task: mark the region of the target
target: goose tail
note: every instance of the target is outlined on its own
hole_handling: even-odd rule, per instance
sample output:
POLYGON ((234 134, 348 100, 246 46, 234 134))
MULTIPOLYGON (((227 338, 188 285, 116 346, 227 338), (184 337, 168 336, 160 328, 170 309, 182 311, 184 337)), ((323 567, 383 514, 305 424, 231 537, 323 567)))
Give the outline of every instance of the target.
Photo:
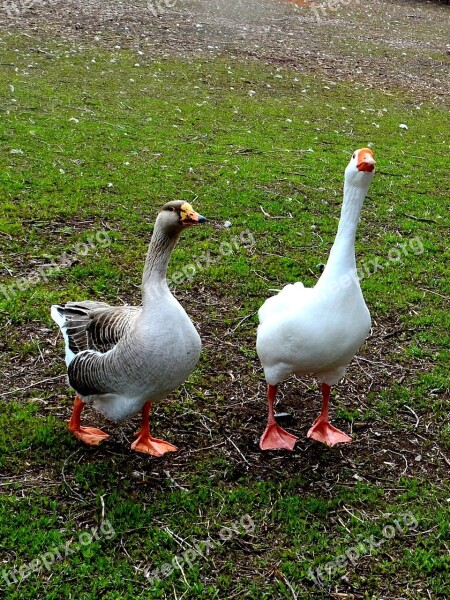
POLYGON ((60 305, 51 305, 51 315, 52 319, 56 322, 60 329, 64 339, 65 345, 65 360, 67 367, 68 367, 74 358, 76 354, 70 349, 69 338, 66 329, 67 316, 65 313, 65 307, 60 305))

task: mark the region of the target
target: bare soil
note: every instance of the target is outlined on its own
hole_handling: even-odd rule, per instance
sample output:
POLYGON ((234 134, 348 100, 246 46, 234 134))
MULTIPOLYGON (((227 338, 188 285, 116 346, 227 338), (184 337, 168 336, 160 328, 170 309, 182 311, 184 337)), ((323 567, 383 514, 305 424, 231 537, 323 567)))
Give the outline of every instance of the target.
MULTIPOLYGON (((450 463, 438 443, 435 415, 427 411, 416 412, 404 405, 396 416, 389 415, 385 418, 376 411, 370 420, 363 416, 374 402, 366 400, 369 393, 379 396, 395 382, 413 387, 419 374, 431 370, 432 366, 426 359, 401 359, 411 333, 397 320, 374 322, 374 331, 350 365, 346 376, 332 391, 332 422, 355 439, 352 444, 330 449, 307 438, 306 433, 320 410, 321 392, 312 378, 292 378, 279 386, 277 411, 286 415, 278 422, 299 438, 293 453, 261 452, 257 443, 266 423, 267 404, 264 379, 258 358, 249 358, 241 348, 254 348, 255 324, 251 314, 245 322, 235 317, 235 308, 216 291, 202 287, 188 293, 177 294, 181 302, 190 306, 189 312, 201 334, 204 354, 212 363, 202 366, 203 381, 201 397, 187 384, 168 400, 168 407, 156 406, 152 416, 156 434, 163 432, 165 438, 177 441, 179 453, 152 463, 152 485, 165 487, 168 466, 181 483, 208 458, 224 458, 229 467, 219 478, 233 481, 253 472, 262 480, 276 480, 303 475, 303 490, 329 495, 336 484, 353 487, 358 480, 384 487, 386 497, 396 493, 401 477, 424 477, 438 486, 446 479, 450 463), (351 423, 336 415, 337 408, 352 413, 351 423), (215 309, 220 318, 215 319, 204 312, 205 304, 215 309), (178 393, 183 399, 182 414, 178 414, 179 406, 178 393)), ((0 365, 2 376, 0 396, 18 401, 39 403, 40 411, 62 422, 70 417, 71 408, 70 393, 64 375, 60 375, 63 361, 60 335, 53 329, 28 323, 24 329, 16 328, 17 339, 39 339, 41 352, 20 356, 5 353, 0 365), (53 396, 51 402, 45 400, 44 390, 53 396)), ((128 450, 139 425, 139 417, 115 425, 87 406, 83 414, 84 421, 111 434, 111 438, 94 452, 98 460, 122 456, 140 473, 144 459, 128 450)), ((53 478, 46 467, 46 477, 50 483, 53 478)))
MULTIPOLYGON (((17 32, 43 42, 38 51, 45 52, 45 41, 80 46, 120 47, 134 49, 142 63, 169 56, 200 57, 229 56, 287 66, 303 73, 315 73, 332 81, 345 80, 360 86, 383 88, 387 93, 404 93, 416 99, 441 103, 450 97, 448 39, 450 12, 447 3, 391 0, 342 1, 340 6, 285 0, 105 0, 9 0, 0 5, 0 33, 17 32)), ((303 455, 305 486, 320 486, 326 494, 336 482, 336 473, 350 484, 358 480, 377 481, 385 488, 395 490, 399 477, 423 474, 439 483, 450 465, 434 438, 433 415, 416 414, 406 406, 398 416, 399 426, 396 432, 378 416, 370 422, 353 420, 355 443, 332 452, 304 437, 320 408, 320 393, 312 381, 291 380, 280 386, 279 411, 290 413, 283 425, 300 437, 293 454, 260 453, 257 442, 265 424, 266 407, 264 382, 258 361, 243 356, 239 346, 254 347, 255 324, 251 318, 228 329, 223 320, 236 314, 217 291, 200 288, 196 291, 197 303, 189 298, 190 312, 200 328, 206 356, 215 357, 211 372, 204 372, 209 384, 203 399, 193 398, 196 408, 187 409, 184 421, 190 423, 189 431, 156 407, 156 423, 169 439, 177 439, 181 451, 169 464, 181 481, 196 461, 204 459, 207 452, 224 454, 235 467, 229 476, 237 478, 254 469, 265 479, 298 472, 298 453, 303 455), (203 320, 203 304, 215 305, 222 318, 203 320), (221 409, 216 396, 226 389, 226 395, 221 409), (214 418, 207 417, 214 404, 214 418)), ((409 336, 393 316, 391 321, 374 323, 375 335, 369 339, 351 365, 347 376, 334 391, 334 405, 364 412, 367 392, 383 392, 393 381, 413 385, 418 373, 432 369, 424 360, 400 361, 409 336)), ((28 324, 24 330, 17 329, 18 339, 40 339, 41 355, 16 356, 6 353, 0 395, 8 398, 13 390, 24 400, 37 389, 51 391, 55 398, 51 405, 44 401, 41 409, 62 420, 69 417, 68 389, 61 373, 62 351, 54 330, 28 324)), ((114 426, 88 410, 85 418, 111 432, 111 440, 101 448, 100 453, 123 453, 123 444, 131 443, 138 420, 114 426)), ((154 467, 163 484, 168 463, 165 459, 154 467)), ((127 454, 139 471, 142 459, 127 454)), ((350 423, 337 420, 336 425, 348 432, 350 423)), ((185 388, 179 392, 184 396, 190 392, 185 388)))
POLYGON ((373 0, 327 0, 323 2, 299 0, 152 0, 6 0, 0 7, 0 30, 13 31, 56 39, 54 34, 78 44, 87 43, 134 48, 145 53, 145 58, 168 55, 197 56, 235 56, 286 65, 301 72, 317 72, 333 81, 345 80, 369 87, 375 86, 388 92, 401 90, 419 100, 426 99, 440 102, 450 97, 450 80, 448 76, 450 60, 446 45, 450 43, 450 12, 447 0, 432 2, 373 0))
MULTIPOLYGON (((84 422, 108 431, 112 437, 98 449, 79 448, 65 460, 62 476, 75 504, 82 493, 72 468, 88 452, 91 461, 117 461, 117 472, 132 473, 137 485, 159 489, 189 486, 189 474, 210 459, 224 458, 228 468, 211 467, 210 477, 233 482, 250 473, 262 480, 285 480, 301 474, 303 491, 330 497, 336 485, 352 487, 360 480, 379 485, 387 497, 396 495, 400 478, 419 476, 439 486, 448 479, 449 459, 445 456, 436 437, 435 415, 423 410, 419 415, 406 405, 399 410, 397 428, 393 417, 374 416, 370 421, 362 416, 371 403, 366 403, 369 391, 380 395, 395 382, 413 387, 419 374, 432 369, 425 359, 402 360, 410 333, 393 315, 390 320, 374 323, 374 332, 349 367, 348 374, 333 391, 333 424, 354 436, 354 443, 331 450, 306 438, 306 433, 320 409, 320 394, 313 381, 292 379, 281 385, 278 411, 288 413, 282 424, 300 438, 293 453, 261 453, 257 445, 266 420, 265 386, 259 362, 242 352, 241 347, 254 348, 255 324, 251 315, 243 323, 218 291, 201 287, 180 301, 187 306, 201 334, 205 357, 211 357, 211 367, 203 366, 205 382, 200 398, 187 384, 179 392, 186 402, 182 414, 174 414, 179 407, 176 396, 171 398, 168 412, 157 406, 154 414, 155 434, 176 441, 181 452, 148 464, 148 458, 128 451, 139 420, 114 425, 87 408, 84 422), (336 417, 336 407, 361 414, 350 422, 336 417), (204 305, 215 306, 220 319, 205 318, 204 305), (224 325, 227 320, 235 319, 232 326, 224 325)), ((276 0, 154 0, 150 8, 144 1, 86 0, 44 1, 31 5, 27 0, 27 8, 9 16, 0 4, 0 35, 16 32, 56 43, 131 48, 143 53, 142 62, 166 56, 228 56, 288 66, 302 73, 315 73, 332 81, 342 80, 396 94, 400 91, 419 101, 443 102, 450 97, 448 39, 450 11, 444 3, 368 0, 363 3, 351 2, 335 10, 276 0)), ((62 421, 70 416, 69 392, 63 375, 61 340, 56 330, 30 323, 16 331, 17 340, 39 339, 41 352, 15 356, 11 351, 13 339, 2 341, 0 397, 26 402, 32 397, 42 412, 62 421), (43 395, 36 396, 35 390, 52 393, 51 403, 43 395)), ((28 474, 4 473, 2 480, 9 483, 20 482, 22 495, 39 482, 43 490, 59 484, 61 476, 54 465, 30 465, 28 474)), ((26 0, 15 0, 17 8, 23 6, 26 0)))

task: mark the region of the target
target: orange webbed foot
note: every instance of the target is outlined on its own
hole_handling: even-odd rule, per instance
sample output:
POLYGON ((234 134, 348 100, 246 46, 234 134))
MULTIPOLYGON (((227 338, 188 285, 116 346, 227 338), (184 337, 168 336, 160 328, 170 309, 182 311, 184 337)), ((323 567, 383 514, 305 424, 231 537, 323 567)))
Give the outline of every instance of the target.
POLYGON ((286 431, 275 422, 267 425, 266 429, 260 439, 259 447, 263 450, 272 450, 283 449, 292 451, 298 438, 286 431))
POLYGON ((131 445, 131 449, 139 452, 149 454, 153 456, 159 457, 163 455, 168 452, 174 452, 178 450, 178 448, 166 441, 159 439, 153 437, 147 434, 139 433, 137 438, 131 445))
POLYGON ((109 438, 110 436, 101 430, 96 428, 90 427, 80 427, 76 429, 71 429, 69 428, 73 435, 84 443, 90 446, 97 446, 104 440, 109 438))
POLYGON ((331 447, 339 443, 352 443, 352 438, 333 426, 326 420, 319 417, 314 423, 307 433, 307 437, 326 444, 331 447))

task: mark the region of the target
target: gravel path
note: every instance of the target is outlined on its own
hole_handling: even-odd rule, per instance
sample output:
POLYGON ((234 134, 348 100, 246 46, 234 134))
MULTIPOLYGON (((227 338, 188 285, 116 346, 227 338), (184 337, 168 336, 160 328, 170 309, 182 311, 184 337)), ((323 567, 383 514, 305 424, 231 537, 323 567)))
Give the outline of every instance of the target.
POLYGON ((284 64, 301 71, 326 73, 331 80, 347 80, 391 91, 399 88, 417 98, 441 102, 450 99, 450 56, 446 50, 450 28, 450 9, 447 1, 426 2, 375 0, 327 0, 323 2, 300 0, 155 0, 0 0, 0 32, 15 31, 42 36, 57 34, 72 41, 129 47, 159 54, 204 55, 229 54, 284 64))

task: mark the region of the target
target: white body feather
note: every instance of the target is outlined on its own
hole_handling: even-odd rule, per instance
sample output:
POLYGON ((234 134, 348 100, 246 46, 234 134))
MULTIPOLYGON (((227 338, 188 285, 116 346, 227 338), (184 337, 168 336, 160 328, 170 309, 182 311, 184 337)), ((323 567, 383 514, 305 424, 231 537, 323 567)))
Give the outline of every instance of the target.
POLYGON ((361 208, 374 173, 360 173, 356 167, 356 159, 354 155, 346 170, 344 190, 344 201, 338 231, 325 269, 314 288, 305 288, 301 282, 285 286, 276 296, 268 299, 259 310, 259 324, 257 336, 257 352, 262 364, 268 385, 276 385, 292 374, 316 376, 320 382, 333 386, 343 375, 348 365, 369 333, 371 324, 370 315, 363 298, 357 275, 354 248, 355 236, 361 208))
POLYGON ((334 291, 328 290, 329 281, 319 283, 313 288, 306 288, 300 283, 286 286, 278 295, 268 299, 258 312, 260 321, 257 338, 257 352, 263 366, 266 379, 269 384, 275 385, 292 374, 303 375, 314 375, 322 382, 332 386, 343 376, 346 368, 370 331, 370 315, 365 303, 357 280, 353 280, 348 287, 340 289, 336 284, 334 291))
POLYGON ((69 346, 69 342, 66 330, 65 328, 66 320, 63 315, 58 312, 56 305, 52 305, 51 310, 51 316, 58 325, 59 326, 64 339, 65 347, 65 360, 67 368, 74 358, 75 354, 70 350, 69 346))

